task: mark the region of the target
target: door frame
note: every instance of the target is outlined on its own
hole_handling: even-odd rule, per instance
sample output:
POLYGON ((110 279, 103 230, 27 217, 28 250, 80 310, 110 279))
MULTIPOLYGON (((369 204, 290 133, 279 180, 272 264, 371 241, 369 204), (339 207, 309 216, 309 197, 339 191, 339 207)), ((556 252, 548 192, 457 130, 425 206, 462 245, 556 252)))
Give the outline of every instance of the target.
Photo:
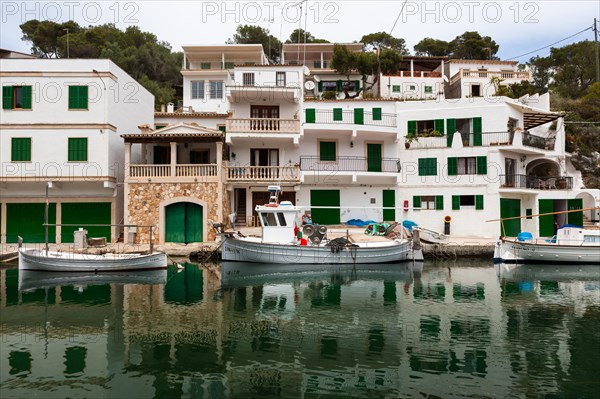
POLYGON ((185 202, 192 203, 202 206, 202 213, 203 221, 202 225, 203 231, 203 239, 206 243, 209 231, 208 228, 208 204, 204 201, 196 198, 188 197, 181 197, 176 197, 167 199, 160 202, 159 207, 159 213, 158 230, 159 238, 157 241, 158 244, 165 244, 166 222, 166 207, 173 204, 181 202, 185 202))

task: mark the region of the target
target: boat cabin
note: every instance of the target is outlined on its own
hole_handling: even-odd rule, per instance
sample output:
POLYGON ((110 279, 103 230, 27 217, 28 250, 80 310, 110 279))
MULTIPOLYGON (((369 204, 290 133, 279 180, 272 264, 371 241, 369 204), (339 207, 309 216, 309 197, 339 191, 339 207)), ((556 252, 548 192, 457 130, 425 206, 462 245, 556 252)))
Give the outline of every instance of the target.
POLYGON ((280 204, 277 200, 278 196, 281 191, 278 186, 269 186, 269 191, 271 194, 271 198, 268 204, 262 205, 257 205, 255 210, 258 214, 262 229, 262 241, 265 242, 281 244, 291 244, 295 239, 295 235, 294 231, 296 226, 296 218, 301 211, 301 208, 295 206, 289 201, 282 201, 280 204))
POLYGON ((596 230, 584 229, 575 227, 566 227, 558 230, 556 240, 558 245, 600 245, 600 230, 596 230))

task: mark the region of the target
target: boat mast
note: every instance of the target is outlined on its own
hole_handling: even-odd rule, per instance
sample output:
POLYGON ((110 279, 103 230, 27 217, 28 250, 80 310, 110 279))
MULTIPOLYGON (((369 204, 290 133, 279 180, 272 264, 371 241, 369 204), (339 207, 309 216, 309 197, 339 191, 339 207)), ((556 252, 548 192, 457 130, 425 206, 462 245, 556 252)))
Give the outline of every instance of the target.
POLYGON ((45 247, 46 255, 47 257, 49 251, 48 236, 48 228, 49 228, 48 224, 49 202, 49 187, 50 183, 46 181, 45 188, 45 196, 46 200, 45 205, 45 214, 44 218, 45 234, 45 247))

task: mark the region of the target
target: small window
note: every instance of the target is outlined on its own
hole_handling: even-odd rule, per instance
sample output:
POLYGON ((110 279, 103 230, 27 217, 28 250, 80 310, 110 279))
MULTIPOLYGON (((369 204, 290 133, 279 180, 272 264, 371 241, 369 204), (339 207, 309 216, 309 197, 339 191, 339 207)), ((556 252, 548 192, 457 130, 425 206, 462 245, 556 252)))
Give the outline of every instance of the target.
POLYGON ((392 88, 392 92, 397 93, 401 92, 401 86, 399 85, 393 85, 392 88))
POLYGON ((205 62, 201 63, 201 69, 205 70, 210 69, 211 69, 211 63, 209 62, 205 62))
POLYGON ((69 86, 69 100, 68 109, 88 109, 88 86, 69 86))
POLYGON ((414 85, 410 85, 409 88, 409 90, 414 91, 416 90, 416 86, 414 85))
POLYGON ((224 69, 233 69, 234 67, 234 63, 232 62, 225 62, 224 65, 224 69))
POLYGON ((460 198, 460 205, 461 207, 466 206, 475 206, 475 196, 473 195, 461 195, 460 198))
POLYGON ((218 130, 224 133, 226 133, 226 125, 217 125, 218 130))
POLYGON ((88 159, 88 138, 68 138, 68 162, 86 162, 88 159))
POLYGON ((432 93, 432 86, 425 86, 424 88, 424 92, 427 93, 432 93))
POLYGON ((286 85, 286 73, 284 72, 276 72, 276 86, 279 87, 285 87, 286 85))
POLYGON ((194 99, 204 99, 204 88, 205 84, 204 81, 192 81, 191 84, 191 98, 194 99))
POLYGON ((32 109, 32 86, 4 86, 2 95, 3 97, 3 109, 32 109))
POLYGON ((287 224, 283 213, 278 211, 277 216, 279 222, 279 226, 287 226, 287 224))
POLYGON ((12 138, 11 143, 11 162, 31 162, 31 138, 12 138))
POLYGON ((267 227, 272 226, 277 226, 277 222, 274 213, 268 213, 264 212, 266 213, 262 213, 262 216, 263 226, 267 227))
POLYGON ((243 85, 252 86, 256 85, 255 84, 255 78, 254 73, 243 73, 243 85))
POLYGON ((210 98, 213 99, 222 99, 223 97, 223 81, 210 81, 210 98))
POLYGON ((526 219, 532 219, 532 215, 533 213, 531 208, 527 208, 526 211, 526 219))
POLYGON ((318 61, 313 61, 313 67, 315 68, 319 68, 319 69, 321 68, 321 64, 320 60, 318 61))
POLYGON ((421 209, 435 210, 436 208, 436 197, 434 196, 421 196, 421 209))
POLYGON ((337 91, 337 82, 333 81, 322 81, 322 90, 323 92, 334 91, 334 92, 337 91))
POLYGON ((477 173, 477 170, 476 157, 462 157, 458 158, 458 174, 461 175, 472 175, 477 173))
POLYGON ((163 128, 167 126, 168 125, 160 124, 155 124, 155 130, 158 130, 163 128))

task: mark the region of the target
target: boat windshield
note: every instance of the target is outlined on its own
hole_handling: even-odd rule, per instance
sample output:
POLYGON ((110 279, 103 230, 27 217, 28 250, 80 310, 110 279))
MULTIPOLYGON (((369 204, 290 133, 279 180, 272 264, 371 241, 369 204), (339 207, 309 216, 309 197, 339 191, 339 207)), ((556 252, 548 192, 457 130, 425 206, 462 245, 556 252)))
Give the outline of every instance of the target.
POLYGON ((277 227, 279 226, 284 227, 288 226, 283 212, 276 212, 278 213, 270 212, 261 212, 261 219, 264 227, 277 227))

